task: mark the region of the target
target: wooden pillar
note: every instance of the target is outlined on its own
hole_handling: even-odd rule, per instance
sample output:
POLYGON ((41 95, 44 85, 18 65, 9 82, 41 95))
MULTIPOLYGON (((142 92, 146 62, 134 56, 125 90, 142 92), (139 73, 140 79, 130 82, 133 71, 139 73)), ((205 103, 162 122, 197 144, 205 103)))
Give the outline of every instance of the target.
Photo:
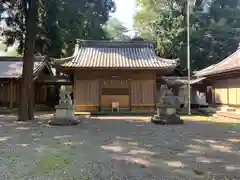
POLYGON ((154 103, 154 108, 156 106, 157 100, 157 76, 155 72, 154 73, 154 88, 153 86, 154 90, 153 88, 154 103))
POLYGON ((132 89, 131 91, 132 87, 131 89, 132 83, 131 79, 128 79, 128 83, 129 93, 129 111, 132 111, 132 89))
POLYGON ((77 96, 76 97, 77 91, 77 75, 75 71, 73 73, 73 85, 72 83, 73 89, 73 102, 76 106, 77 105, 76 102, 76 100, 75 100, 77 96))
POLYGON ((229 98, 230 100, 229 95, 229 81, 228 78, 226 84, 227 82, 227 105, 229 105, 229 98))
POLYGON ((99 83, 99 104, 98 102, 99 105, 98 110, 100 113, 101 109, 101 104, 102 90, 102 85, 104 81, 103 79, 99 79, 98 81, 99 81, 98 85, 99 83))
POLYGON ((13 107, 13 95, 14 97, 13 92, 14 94, 13 87, 13 79, 10 79, 10 87, 9 92, 10 90, 9 94, 10 92, 10 109, 14 108, 13 107))

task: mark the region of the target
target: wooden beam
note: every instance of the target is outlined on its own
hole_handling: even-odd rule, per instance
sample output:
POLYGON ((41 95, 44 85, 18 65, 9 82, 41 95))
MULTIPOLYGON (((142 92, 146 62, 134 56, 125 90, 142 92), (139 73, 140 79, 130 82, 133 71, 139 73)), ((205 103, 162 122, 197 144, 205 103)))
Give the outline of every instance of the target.
POLYGON ((156 105, 154 104, 132 104, 132 107, 154 107, 156 105))
POLYGON ((76 107, 99 107, 101 105, 97 104, 78 104, 80 105, 76 105, 76 107))

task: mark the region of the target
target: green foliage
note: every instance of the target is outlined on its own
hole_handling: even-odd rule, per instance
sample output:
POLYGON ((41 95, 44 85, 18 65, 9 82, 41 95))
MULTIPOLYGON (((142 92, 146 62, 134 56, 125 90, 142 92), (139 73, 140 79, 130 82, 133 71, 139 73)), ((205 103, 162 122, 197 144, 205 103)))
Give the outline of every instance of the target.
MULTIPOLYGON (((239 35, 240 33, 240 0, 197 0, 195 2, 190 0, 190 33, 191 61, 192 69, 200 69, 211 64, 218 62, 235 51, 240 41, 239 35)), ((186 0, 138 0, 139 5, 142 7, 141 11, 135 16, 135 25, 143 38, 157 40, 157 50, 160 56, 171 58, 179 57, 181 60, 181 66, 186 67, 186 24, 186 13, 187 7, 186 0)))
POLYGON ((183 37, 184 33, 183 19, 184 19, 183 15, 181 14, 181 10, 178 4, 173 0, 167 1, 169 0, 140 0, 139 3, 143 9, 135 16, 135 22, 136 28, 140 31, 141 37, 147 39, 156 40, 157 44, 157 52, 162 56, 168 58, 177 58, 178 56, 177 52, 180 50, 184 42, 184 39, 178 37, 183 37))
MULTIPOLYGON (((35 49, 36 53, 45 54, 55 57, 59 57, 70 54, 76 38, 93 39, 106 39, 106 34, 102 27, 109 18, 109 14, 115 11, 115 5, 113 0, 97 0, 99 1, 91 0, 46 0, 48 1, 39 0, 38 19, 38 29, 35 49)), ((5 38, 5 44, 9 46, 13 45, 16 40, 19 44, 18 49, 19 54, 23 52, 25 34, 26 32, 26 16, 27 18, 26 10, 22 7, 22 2, 26 2, 29 0, 1 0, 0 11, 2 18, 7 24, 8 28, 4 30, 3 35, 5 38)))
POLYGON ((203 8, 196 8, 192 16, 192 42, 191 40, 192 48, 192 60, 196 67, 201 67, 203 63, 204 66, 216 63, 234 52, 237 48, 238 44, 240 41, 239 35, 240 31, 239 27, 240 19, 240 1, 232 0, 212 0, 208 7, 203 12, 203 8))
POLYGON ((114 40, 128 40, 131 38, 125 34, 129 31, 128 30, 118 19, 114 18, 110 18, 103 27, 106 33, 107 37, 108 38, 114 40))

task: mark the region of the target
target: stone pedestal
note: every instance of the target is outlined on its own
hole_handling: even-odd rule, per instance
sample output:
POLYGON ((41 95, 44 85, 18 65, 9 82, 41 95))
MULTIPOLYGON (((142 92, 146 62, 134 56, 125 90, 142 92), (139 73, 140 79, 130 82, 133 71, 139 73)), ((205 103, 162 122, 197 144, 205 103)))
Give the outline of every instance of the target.
POLYGON ((166 108, 166 114, 169 115, 175 115, 176 113, 176 108, 166 108))
POLYGON ((51 125, 77 125, 79 122, 75 116, 75 109, 74 105, 60 104, 62 105, 58 105, 54 108, 56 108, 56 112, 55 116, 53 120, 48 123, 51 125))
POLYGON ((174 108, 165 108, 161 109, 160 107, 156 108, 159 109, 156 111, 161 113, 158 113, 151 118, 151 121, 156 124, 168 125, 171 124, 183 124, 183 120, 179 117, 181 116, 176 115, 176 109, 174 108))
POLYGON ((62 105, 60 105, 62 106, 58 105, 54 108, 56 108, 56 118, 67 118, 71 119, 75 117, 75 109, 73 105, 64 105, 66 106, 62 105))
POLYGON ((154 115, 151 119, 152 122, 156 124, 168 125, 173 124, 182 124, 184 123, 182 119, 181 120, 180 116, 176 115, 172 115, 163 114, 159 115, 154 115))

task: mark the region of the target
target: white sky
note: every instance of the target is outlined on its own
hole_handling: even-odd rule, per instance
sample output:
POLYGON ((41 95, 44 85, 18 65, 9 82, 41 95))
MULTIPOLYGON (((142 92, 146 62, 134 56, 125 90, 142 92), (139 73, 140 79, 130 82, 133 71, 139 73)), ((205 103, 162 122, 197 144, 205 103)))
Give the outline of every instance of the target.
POLYGON ((136 10, 136 0, 115 0, 116 5, 117 7, 116 11, 113 16, 120 20, 127 28, 132 29, 133 25, 133 17, 136 10))

